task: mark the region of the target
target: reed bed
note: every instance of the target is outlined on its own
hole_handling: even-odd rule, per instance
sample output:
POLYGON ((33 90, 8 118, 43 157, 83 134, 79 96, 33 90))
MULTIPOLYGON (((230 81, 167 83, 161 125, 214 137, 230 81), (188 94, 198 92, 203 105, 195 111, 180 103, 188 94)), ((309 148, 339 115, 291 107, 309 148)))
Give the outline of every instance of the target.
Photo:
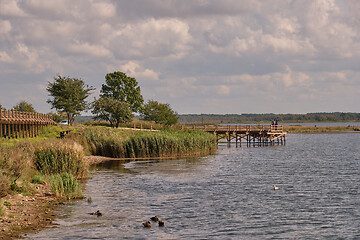
POLYGON ((58 174, 54 174, 47 177, 47 178, 51 185, 51 189, 54 194, 59 197, 65 197, 68 199, 81 198, 82 196, 82 192, 79 184, 77 180, 71 173, 65 172, 66 173, 58 174))
MULTIPOLYGON (((65 139, 40 139, 16 141, 3 141, 0 145, 0 198, 1 198, 12 192, 28 194, 34 191, 33 187, 30 183, 35 184, 39 184, 36 179, 47 179, 47 177, 59 174, 71 174, 76 179, 82 178, 86 176, 88 169, 88 165, 84 158, 84 153, 81 145, 71 140, 65 139)), ((59 185, 58 181, 45 180, 52 184, 59 185)), ((66 197, 73 195, 65 191, 64 193, 66 197)), ((53 135, 50 130, 45 134, 53 135)), ((78 190, 73 194, 77 196, 78 190)), ((52 186, 53 190, 58 187, 52 186)), ((59 190, 60 195, 64 194, 59 190)), ((64 188, 70 190, 72 188, 64 188)))
POLYGON ((77 178, 81 178, 86 176, 87 172, 87 165, 84 160, 84 156, 83 149, 81 145, 75 142, 71 143, 65 142, 56 141, 48 143, 36 148, 34 152, 34 163, 36 167, 39 172, 45 175, 57 174, 70 173, 77 178))
POLYGON ((84 131, 83 134, 86 138, 90 147, 92 154, 97 155, 118 158, 142 158, 180 156, 192 154, 202 154, 209 153, 217 149, 216 139, 213 135, 200 131, 181 131, 169 130, 156 132, 128 131, 122 131, 106 128, 92 128, 84 131))

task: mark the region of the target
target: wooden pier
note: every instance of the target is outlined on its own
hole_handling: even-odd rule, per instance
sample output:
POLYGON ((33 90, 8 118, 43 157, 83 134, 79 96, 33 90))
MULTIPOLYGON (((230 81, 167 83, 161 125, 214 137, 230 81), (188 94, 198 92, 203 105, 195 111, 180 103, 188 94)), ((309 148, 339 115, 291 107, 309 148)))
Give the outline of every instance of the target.
POLYGON ((201 129, 208 132, 213 134, 216 136, 217 142, 221 142, 221 140, 225 140, 225 142, 229 144, 234 143, 238 146, 242 147, 242 144, 246 144, 248 146, 255 146, 278 145, 285 145, 286 141, 286 134, 287 134, 284 130, 282 125, 232 125, 224 126, 206 125, 204 126, 194 126, 193 129, 201 129))
POLYGON ((45 114, 30 112, 22 112, 10 110, 0 110, 0 138, 6 137, 7 138, 29 138, 38 136, 40 129, 48 125, 56 125, 49 115, 45 114))

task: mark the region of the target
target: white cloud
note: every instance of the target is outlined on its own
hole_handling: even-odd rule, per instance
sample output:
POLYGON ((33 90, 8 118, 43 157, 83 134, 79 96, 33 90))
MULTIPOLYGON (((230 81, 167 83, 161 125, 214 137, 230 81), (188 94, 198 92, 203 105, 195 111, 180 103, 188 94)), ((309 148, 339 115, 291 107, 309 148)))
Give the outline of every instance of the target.
POLYGON ((0 20, 0 38, 7 34, 9 34, 12 28, 10 21, 4 21, 0 20))
POLYGON ((0 0, 0 16, 3 17, 25 17, 26 15, 24 12, 18 5, 20 1, 18 0, 0 0))
POLYGON ((128 76, 133 76, 139 80, 140 79, 146 79, 155 80, 159 80, 159 74, 153 70, 149 69, 145 69, 142 67, 141 67, 139 63, 132 61, 129 62, 125 64, 120 67, 120 70, 128 74, 130 75, 128 76))
POLYGON ((102 46, 96 45, 92 45, 86 42, 84 43, 77 42, 69 45, 68 48, 69 53, 74 54, 80 54, 89 56, 100 57, 110 57, 113 55, 112 54, 109 50, 102 46))
POLYGON ((0 60, 1 62, 10 63, 14 62, 12 58, 4 51, 0 51, 0 60))
POLYGON ((146 58, 167 57, 182 58, 188 53, 189 48, 188 44, 191 42, 192 38, 189 32, 189 27, 186 23, 176 19, 150 19, 143 22, 136 23, 123 26, 119 26, 115 36, 112 39, 111 45, 115 52, 117 52, 120 58, 126 57, 131 58, 148 57, 146 58))

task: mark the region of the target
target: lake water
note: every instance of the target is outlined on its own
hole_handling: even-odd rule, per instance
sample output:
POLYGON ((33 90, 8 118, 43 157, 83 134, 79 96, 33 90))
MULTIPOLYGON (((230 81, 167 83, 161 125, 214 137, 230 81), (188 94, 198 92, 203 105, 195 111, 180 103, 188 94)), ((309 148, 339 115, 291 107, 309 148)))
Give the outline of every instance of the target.
POLYGON ((135 162, 123 164, 113 161, 102 165, 92 172, 92 179, 88 180, 84 196, 92 198, 92 204, 85 200, 74 201, 61 210, 55 222, 57 226, 51 227, 37 234, 26 236, 32 239, 360 239, 360 134, 298 134, 288 136, 286 146, 228 148, 221 145, 218 154, 200 158, 178 160, 135 162), (165 227, 159 227, 155 224, 150 228, 143 228, 142 223, 155 215, 165 221, 165 227), (87 214, 99 210, 103 212, 103 216, 99 217, 87 214), (279 190, 274 190, 273 185, 279 186, 279 190))

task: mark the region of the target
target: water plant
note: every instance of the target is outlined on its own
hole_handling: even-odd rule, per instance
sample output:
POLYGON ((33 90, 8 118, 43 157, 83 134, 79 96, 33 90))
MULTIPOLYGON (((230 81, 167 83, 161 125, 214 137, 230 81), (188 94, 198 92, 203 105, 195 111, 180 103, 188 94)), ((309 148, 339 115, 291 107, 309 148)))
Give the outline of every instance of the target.
POLYGON ((84 131, 82 135, 87 138, 92 154, 111 157, 124 158, 141 158, 154 157, 179 156, 193 154, 200 154, 209 153, 217 149, 216 138, 211 134, 201 131, 178 131, 174 130, 152 131, 122 131, 105 128, 91 128, 84 131))
POLYGON ((84 157, 82 148, 80 144, 74 142, 70 143, 62 141, 57 141, 53 142, 47 143, 37 148, 34 153, 34 163, 38 171, 44 175, 59 174, 67 172, 73 174, 76 178, 80 178, 85 176, 87 172, 87 165, 83 157, 84 157))
POLYGON ((79 184, 75 177, 70 173, 66 172, 65 173, 59 174, 54 174, 49 176, 48 178, 49 184, 50 182, 52 192, 57 196, 61 197, 65 197, 68 199, 78 198, 82 197, 82 192, 79 184))

